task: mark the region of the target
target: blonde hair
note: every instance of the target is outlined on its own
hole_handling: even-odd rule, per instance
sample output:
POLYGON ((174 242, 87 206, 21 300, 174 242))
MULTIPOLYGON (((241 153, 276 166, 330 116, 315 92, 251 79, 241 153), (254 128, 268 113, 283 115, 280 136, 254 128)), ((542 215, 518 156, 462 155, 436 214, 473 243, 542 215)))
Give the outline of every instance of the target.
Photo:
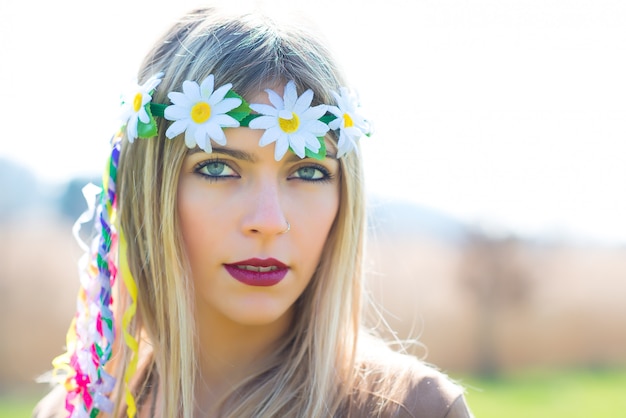
MULTIPOLYGON (((353 386, 357 340, 360 326, 362 259, 365 220, 361 162, 357 150, 341 158, 340 207, 317 269, 309 286, 296 303, 293 326, 265 370, 241 383, 222 404, 221 414, 228 417, 263 416, 302 417, 341 416, 353 386)), ((144 360, 144 370, 154 370, 159 379, 159 394, 163 415, 191 417, 194 409, 194 378, 196 355, 191 282, 181 238, 176 205, 178 177, 187 150, 181 138, 170 140, 165 138, 166 122, 159 119, 159 136, 148 140, 138 139, 131 145, 123 141, 118 173, 118 201, 121 227, 128 243, 128 263, 138 287, 138 314, 131 330, 143 345, 154 347, 144 360)), ((139 73, 140 83, 152 75, 162 71, 165 77, 152 98, 156 103, 168 103, 167 92, 179 91, 185 79, 200 81, 210 74, 214 74, 216 86, 232 83, 233 89, 245 98, 268 86, 294 80, 299 91, 312 89, 317 103, 335 103, 330 91, 345 85, 339 70, 321 41, 302 25, 280 25, 266 16, 254 14, 232 15, 209 8, 191 12, 172 27, 147 56, 139 73)), ((114 374, 120 382, 132 353, 123 351, 118 345, 114 374)), ((116 390, 116 415, 123 412, 122 384, 116 390)), ((148 377, 142 377, 134 386, 135 395, 140 398, 148 377)), ((120 310, 128 297, 122 293, 120 310)))

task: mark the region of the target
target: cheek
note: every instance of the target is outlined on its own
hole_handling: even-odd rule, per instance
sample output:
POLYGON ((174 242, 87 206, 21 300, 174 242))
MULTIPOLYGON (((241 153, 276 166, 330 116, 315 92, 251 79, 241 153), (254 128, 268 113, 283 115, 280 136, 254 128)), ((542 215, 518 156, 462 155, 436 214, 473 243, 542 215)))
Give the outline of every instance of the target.
POLYGON ((205 193, 201 193, 192 187, 186 186, 184 183, 179 186, 179 193, 177 205, 179 220, 184 246, 190 262, 194 269, 194 260, 200 259, 208 254, 217 246, 219 238, 222 234, 222 230, 227 226, 226 217, 222 214, 218 213, 218 207, 212 206, 210 197, 205 193))
POLYGON ((323 248, 327 241, 330 230, 337 215, 339 206, 339 192, 333 188, 333 192, 315 196, 315 199, 308 199, 301 210, 297 211, 299 217, 292 222, 303 230, 303 234, 295 234, 299 241, 299 246, 316 255, 315 260, 316 266, 319 261, 323 248))

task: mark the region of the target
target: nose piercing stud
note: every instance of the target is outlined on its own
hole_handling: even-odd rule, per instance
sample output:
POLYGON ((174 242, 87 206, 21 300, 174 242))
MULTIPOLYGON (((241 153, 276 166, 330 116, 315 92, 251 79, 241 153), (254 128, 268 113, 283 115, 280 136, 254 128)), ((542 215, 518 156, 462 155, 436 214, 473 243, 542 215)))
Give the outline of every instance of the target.
POLYGON ((287 220, 287 228, 279 234, 284 234, 290 231, 291 227, 290 223, 287 220))

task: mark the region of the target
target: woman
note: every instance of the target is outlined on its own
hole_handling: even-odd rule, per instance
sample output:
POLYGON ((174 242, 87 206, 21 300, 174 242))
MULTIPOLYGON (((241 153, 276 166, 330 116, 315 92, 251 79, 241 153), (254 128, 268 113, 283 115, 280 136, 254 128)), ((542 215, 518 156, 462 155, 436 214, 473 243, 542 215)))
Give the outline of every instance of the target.
POLYGON ((123 97, 123 128, 115 140, 100 205, 98 238, 83 278, 77 316, 68 335, 68 353, 55 361, 57 379, 62 383, 38 405, 34 416, 90 416, 101 415, 155 417, 370 417, 379 416, 470 417, 461 389, 443 375, 408 356, 397 354, 363 331, 360 317, 365 214, 358 140, 370 131, 327 48, 300 23, 281 23, 258 14, 233 14, 209 8, 194 11, 176 23, 147 56, 138 75, 141 82, 123 97))

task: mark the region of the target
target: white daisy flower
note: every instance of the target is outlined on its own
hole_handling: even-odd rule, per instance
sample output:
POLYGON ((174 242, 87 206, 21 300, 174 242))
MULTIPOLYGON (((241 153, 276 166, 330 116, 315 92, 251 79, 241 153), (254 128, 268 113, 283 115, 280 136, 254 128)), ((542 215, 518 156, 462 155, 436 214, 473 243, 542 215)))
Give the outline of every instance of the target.
POLYGON ((338 106, 329 106, 327 110, 338 118, 329 123, 330 129, 339 130, 338 150, 337 157, 339 158, 356 147, 356 140, 359 140, 362 136, 370 134, 370 126, 366 119, 359 113, 358 101, 357 97, 344 87, 340 87, 340 95, 334 91, 331 92, 337 101, 338 106))
POLYGON ((183 92, 172 92, 167 95, 173 103, 165 109, 164 117, 173 122, 166 131, 166 136, 171 139, 184 132, 186 145, 190 148, 197 146, 208 153, 212 152, 211 140, 221 145, 226 145, 226 139, 223 129, 225 127, 236 127, 240 125, 238 121, 226 113, 241 105, 242 100, 237 98, 224 98, 232 86, 231 82, 214 90, 214 77, 211 73, 200 85, 193 81, 185 80, 182 86, 183 92))
POLYGON ((318 120, 322 116, 326 113, 327 105, 310 106, 313 99, 313 92, 309 89, 300 96, 297 95, 296 87, 294 81, 289 81, 285 87, 282 99, 274 90, 266 89, 271 105, 261 104, 251 104, 250 108, 263 116, 257 117, 248 124, 251 129, 266 129, 259 142, 259 146, 264 146, 276 141, 274 157, 276 161, 280 161, 290 147, 300 158, 304 158, 307 149, 314 153, 318 153, 321 146, 319 137, 323 137, 329 130, 328 125, 318 120))
POLYGON ((144 84, 140 86, 135 83, 122 97, 122 101, 121 118, 122 126, 126 126, 127 137, 131 144, 138 135, 138 122, 140 121, 145 124, 149 123, 151 119, 151 115, 146 111, 146 105, 151 102, 153 90, 160 84, 163 73, 158 73, 147 80, 144 84))

